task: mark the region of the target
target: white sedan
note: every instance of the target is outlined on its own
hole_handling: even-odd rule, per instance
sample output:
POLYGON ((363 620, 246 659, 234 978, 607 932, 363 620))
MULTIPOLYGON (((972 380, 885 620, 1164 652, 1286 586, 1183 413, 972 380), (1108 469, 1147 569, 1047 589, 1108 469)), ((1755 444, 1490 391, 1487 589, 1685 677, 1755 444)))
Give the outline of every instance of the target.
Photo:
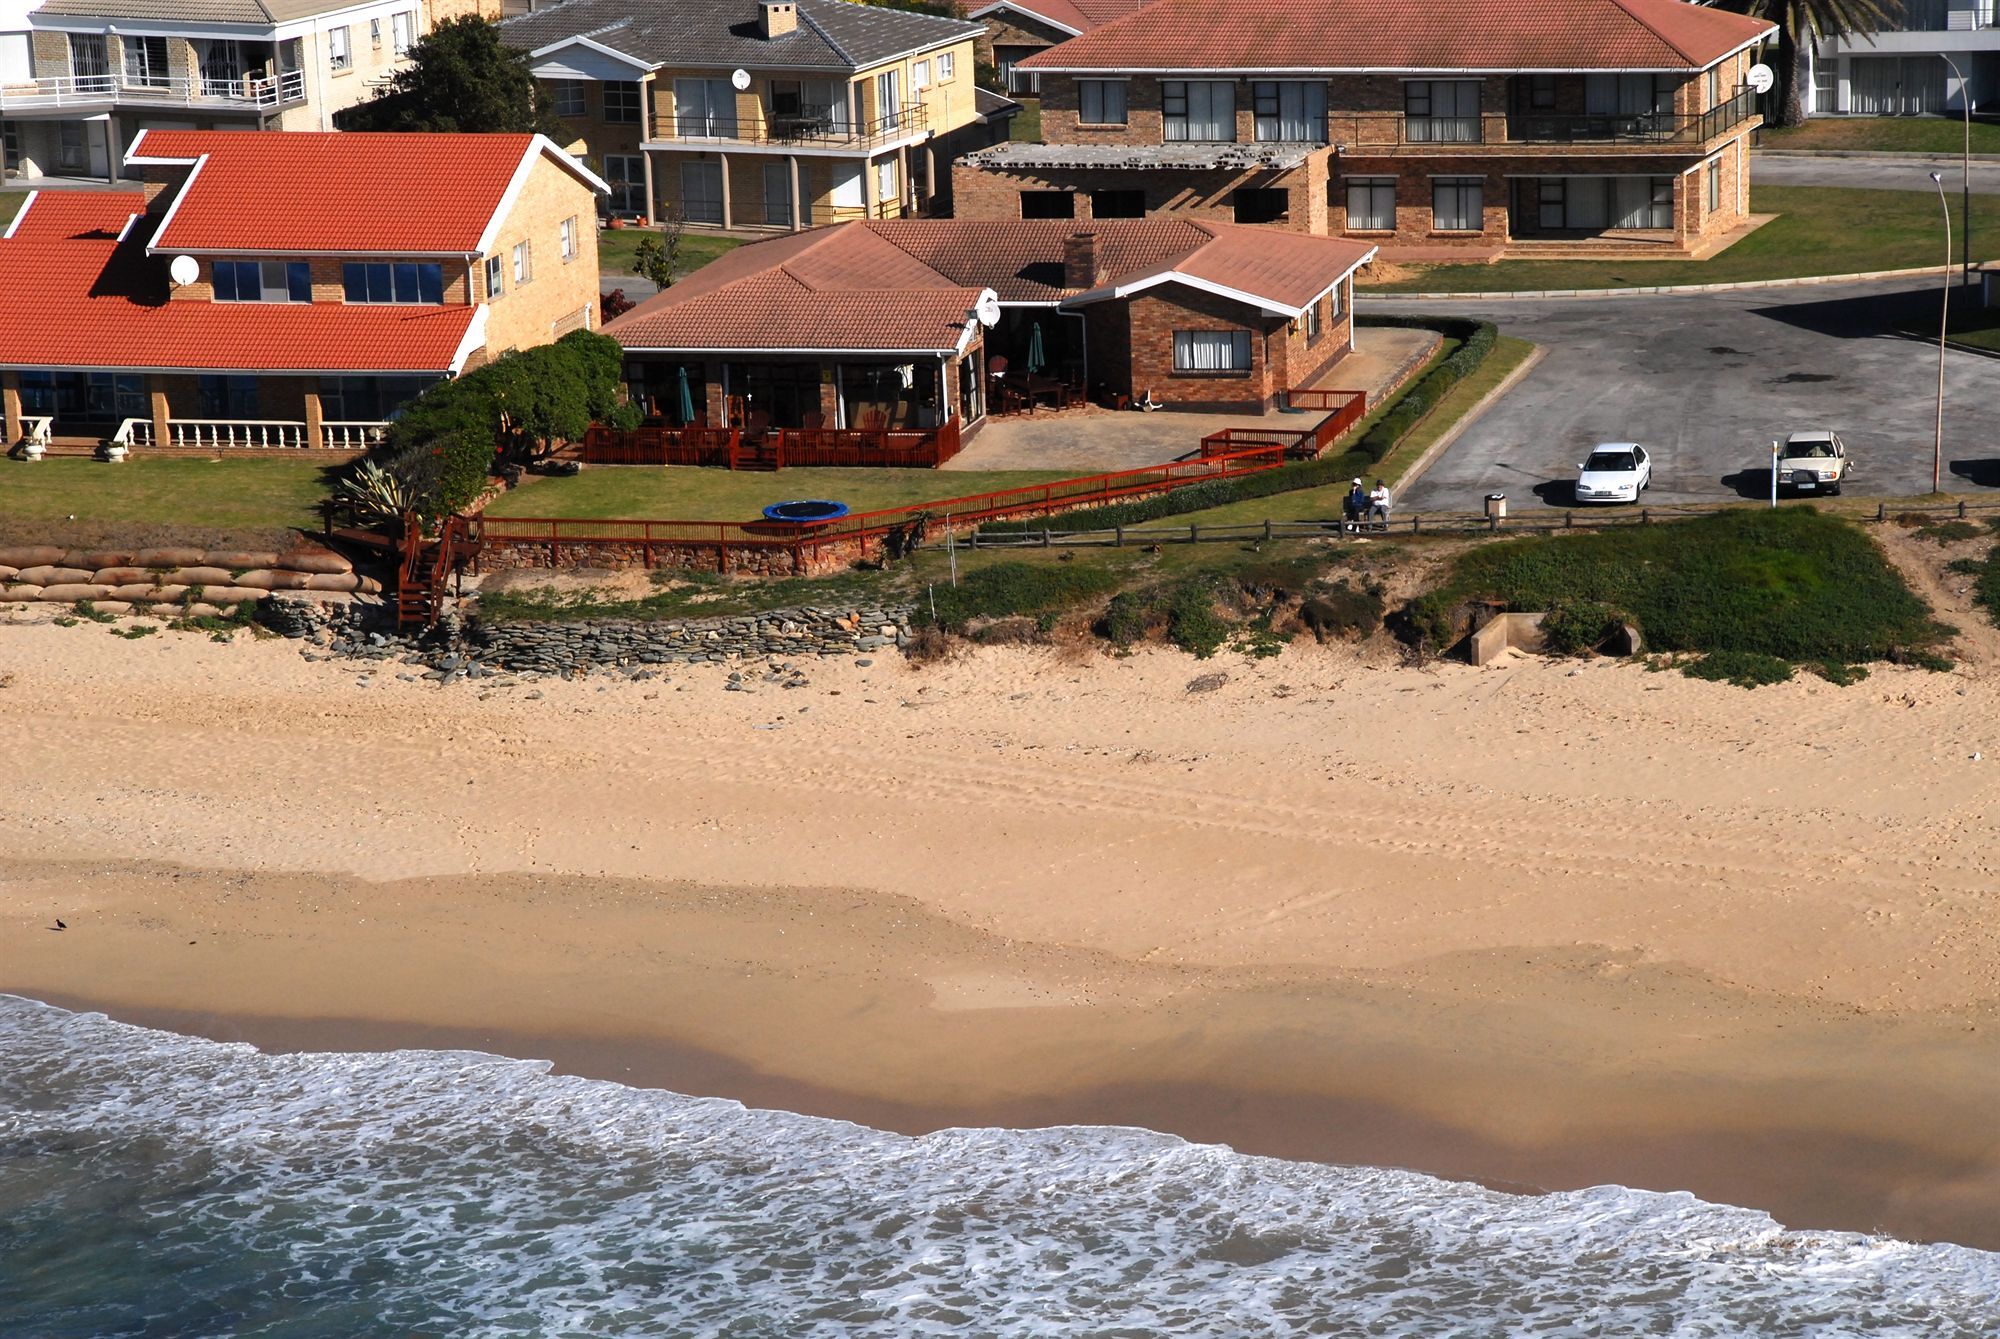
POLYGON ((1637 443, 1604 443, 1595 447, 1585 462, 1579 464, 1579 474, 1574 486, 1574 495, 1577 502, 1637 502, 1641 493, 1650 487, 1651 459, 1646 449, 1637 443))

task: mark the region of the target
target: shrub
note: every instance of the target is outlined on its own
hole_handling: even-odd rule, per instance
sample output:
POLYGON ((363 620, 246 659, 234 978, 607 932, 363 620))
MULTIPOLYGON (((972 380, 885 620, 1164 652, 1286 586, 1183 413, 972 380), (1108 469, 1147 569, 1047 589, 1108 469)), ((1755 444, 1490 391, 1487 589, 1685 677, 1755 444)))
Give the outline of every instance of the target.
POLYGON ((1711 652, 1683 666, 1683 673, 1692 678, 1714 681, 1724 681, 1743 687, 1752 687, 1788 681, 1794 674, 1794 665, 1785 659, 1757 652, 1724 650, 1711 652))
POLYGON ((1199 659, 1212 657, 1230 636, 1231 627, 1216 611, 1216 594, 1212 583, 1206 577, 1192 577, 1179 583, 1167 591, 1164 603, 1168 641, 1199 659))
POLYGON ((1098 567, 1068 564, 1042 565, 1013 562, 996 564, 967 574, 956 586, 932 588, 930 600, 920 605, 917 622, 960 634, 974 621, 1033 616, 1066 610, 1105 594, 1116 585, 1117 575, 1098 567))
POLYGON ((1439 328, 1448 336, 1462 337, 1463 344, 1411 387, 1390 408, 1357 443, 1355 450, 1371 463, 1380 461, 1432 410, 1457 383, 1477 370, 1495 346, 1498 330, 1489 322, 1467 320, 1382 317, 1362 323, 1383 326, 1439 328))
POLYGON ((1603 644, 1624 617, 1605 604, 1589 599, 1557 606, 1548 611, 1541 625, 1546 651, 1556 655, 1572 655, 1594 650, 1603 644))
POLYGON ((1105 613, 1096 626, 1097 633, 1121 648, 1128 647, 1144 637, 1150 625, 1153 611, 1151 600, 1143 593, 1131 591, 1122 591, 1112 598, 1105 613))

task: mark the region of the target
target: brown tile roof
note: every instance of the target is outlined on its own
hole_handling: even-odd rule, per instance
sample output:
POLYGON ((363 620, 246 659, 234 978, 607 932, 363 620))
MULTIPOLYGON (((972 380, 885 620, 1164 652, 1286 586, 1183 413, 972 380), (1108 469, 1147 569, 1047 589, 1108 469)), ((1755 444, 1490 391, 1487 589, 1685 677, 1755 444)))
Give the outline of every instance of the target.
POLYGON ((1024 70, 1202 71, 1699 70, 1776 29, 1769 22, 1673 0, 1467 0, 1445 6, 1433 0, 1330 0, 1306 6, 1279 0, 1159 0, 1020 63, 1024 70))
POLYGON ((1045 20, 1071 32, 1081 34, 1134 11, 1150 0, 992 0, 968 11, 968 17, 979 19, 999 10, 1008 9, 1045 20))
POLYGON ((1078 223, 1066 220, 908 220, 846 223, 738 248, 604 327, 629 348, 724 350, 782 349, 932 351, 960 348, 979 292, 991 287, 1005 303, 1089 302, 1115 297, 1131 286, 1183 281, 1291 315, 1371 256, 1372 248, 1355 242, 1268 229, 1160 218, 1078 223), (1064 240, 1081 231, 1094 233, 1102 285, 1088 291, 1065 285, 1064 240))

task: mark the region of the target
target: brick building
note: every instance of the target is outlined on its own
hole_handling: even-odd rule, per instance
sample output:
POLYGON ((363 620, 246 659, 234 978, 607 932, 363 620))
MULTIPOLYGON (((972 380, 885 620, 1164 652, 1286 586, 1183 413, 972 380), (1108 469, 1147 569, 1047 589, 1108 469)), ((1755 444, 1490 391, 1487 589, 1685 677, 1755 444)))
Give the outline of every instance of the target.
POLYGON ((332 130, 334 113, 370 98, 406 63, 409 47, 442 21, 469 14, 498 18, 501 0, 184 0, 169 6, 154 0, 47 0, 29 16, 26 69, 17 58, 0 61, 0 112, 7 176, 118 176, 125 149, 145 129, 332 130))
POLYGON ((593 325, 598 279, 594 209, 604 184, 544 137, 527 135, 294 133, 263 135, 147 130, 135 140, 125 164, 144 181, 141 190, 47 190, 30 193, 0 244, 0 403, 9 444, 28 438, 210 447, 363 447, 377 440, 390 415, 427 385, 499 354, 593 325))
POLYGON ((966 16, 983 24, 986 30, 976 45, 978 59, 994 67, 1003 87, 1013 96, 1039 96, 1039 77, 1019 67, 1026 59, 1138 8, 1146 0, 990 0, 968 9, 966 16))
POLYGON ((613 187, 606 209, 621 216, 659 217, 671 209, 696 226, 798 230, 821 223, 944 212, 949 208, 950 164, 958 154, 1007 138, 1007 120, 1019 106, 974 85, 974 42, 982 30, 966 21, 832 0, 564 0, 500 24, 502 41, 523 52, 582 146, 579 150, 613 187))
POLYGON ((927 430, 955 420, 960 435, 978 428, 994 395, 1030 395, 1051 381, 1076 385, 1107 404, 1151 397, 1183 409, 1264 410, 1288 388, 1310 385, 1352 349, 1352 275, 1374 249, 1338 239, 1272 235, 1232 225, 1161 219, 1108 222, 1090 229, 1056 222, 936 220, 857 222, 737 249, 604 327, 626 347, 629 390, 654 420, 676 428, 717 426, 817 430, 927 430))
POLYGON ((1698 254, 1725 243, 1747 220, 1750 134, 1762 123, 1746 79, 1772 24, 1672 0, 1481 0, 1444 8, 1416 0, 1339 0, 1303 9, 1266 0, 1162 0, 1019 63, 1041 79, 1043 144, 1002 144, 967 156, 955 171, 959 217, 1096 220, 1170 214, 1366 239, 1390 259, 1452 256, 1698 254))

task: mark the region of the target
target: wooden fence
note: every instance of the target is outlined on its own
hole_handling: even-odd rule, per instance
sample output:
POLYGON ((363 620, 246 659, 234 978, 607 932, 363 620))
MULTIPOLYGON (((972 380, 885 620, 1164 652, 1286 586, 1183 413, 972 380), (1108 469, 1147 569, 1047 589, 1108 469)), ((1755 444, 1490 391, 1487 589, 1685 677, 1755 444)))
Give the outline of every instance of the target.
POLYGON ((581 458, 587 464, 708 466, 735 469, 781 469, 787 467, 881 467, 932 468, 957 455, 961 445, 957 419, 931 429, 826 429, 662 428, 614 429, 594 424, 581 442, 581 458))
POLYGON ((1200 453, 1205 456, 1229 454, 1254 448, 1282 447, 1294 458, 1316 458, 1367 414, 1366 392, 1335 390, 1290 390, 1285 393, 1288 404, 1293 409, 1331 411, 1313 427, 1298 429, 1262 426, 1252 428, 1228 427, 1201 438, 1200 453))

